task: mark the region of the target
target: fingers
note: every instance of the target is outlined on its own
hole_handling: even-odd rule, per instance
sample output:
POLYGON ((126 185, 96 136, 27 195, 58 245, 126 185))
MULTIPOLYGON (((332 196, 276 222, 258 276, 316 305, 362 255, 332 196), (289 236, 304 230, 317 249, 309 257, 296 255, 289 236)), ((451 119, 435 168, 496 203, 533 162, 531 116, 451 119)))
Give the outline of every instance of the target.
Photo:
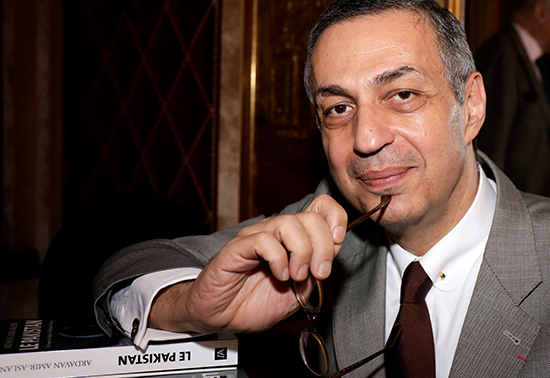
POLYGON ((331 231, 336 249, 335 254, 339 251, 341 244, 345 238, 347 221, 347 214, 340 204, 339 204, 331 197, 327 195, 321 195, 314 200, 305 211, 310 211, 315 212, 324 217, 331 231))
POLYGON ((240 270, 244 273, 257 265, 257 261, 252 260, 259 258, 267 262, 273 275, 280 281, 287 281, 290 277, 288 253, 280 240, 273 232, 269 231, 269 227, 264 227, 268 225, 263 225, 264 230, 247 234, 241 235, 229 243, 227 246, 242 254, 245 259, 249 259, 250 265, 234 270, 240 270), (235 244, 233 247, 231 244, 235 244))
POLYGON ((268 262, 273 275, 280 280, 286 280, 290 278, 297 281, 302 281, 309 275, 310 267, 312 261, 319 266, 319 257, 312 257, 319 254, 323 256, 322 260, 333 260, 333 244, 330 229, 322 217, 318 214, 311 212, 292 215, 284 215, 272 218, 253 226, 242 230, 240 234, 239 247, 242 252, 248 250, 256 256, 268 262))
POLYGON ((294 256, 300 263, 300 273, 297 277, 296 281, 301 281, 307 278, 310 270, 315 278, 322 279, 326 279, 330 274, 333 260, 336 255, 333 233, 329 225, 322 214, 312 212, 296 214, 303 225, 308 238, 307 241, 310 245, 309 254, 301 253, 292 253, 294 250, 291 251, 291 263, 294 256))
POLYGON ((240 236, 249 240, 242 240, 245 249, 253 250, 255 255, 267 261, 275 277, 280 280, 292 279, 299 282, 307 278, 310 272, 315 278, 324 279, 330 275, 333 260, 340 248, 345 235, 345 227, 347 216, 343 208, 328 196, 321 196, 314 201, 305 212, 293 215, 284 215, 269 219, 241 231, 240 236))

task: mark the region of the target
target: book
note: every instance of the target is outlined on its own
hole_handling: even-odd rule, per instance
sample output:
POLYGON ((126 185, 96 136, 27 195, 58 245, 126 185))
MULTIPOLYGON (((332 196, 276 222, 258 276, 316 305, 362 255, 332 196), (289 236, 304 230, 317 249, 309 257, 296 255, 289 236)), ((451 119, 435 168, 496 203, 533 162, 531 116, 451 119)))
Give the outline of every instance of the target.
POLYGON ((0 377, 29 378, 88 377, 154 372, 183 372, 190 369, 223 368, 227 369, 236 368, 238 360, 238 343, 235 334, 215 334, 192 338, 164 341, 151 341, 144 352, 132 344, 130 339, 123 337, 116 339, 110 339, 94 324, 80 324, 74 321, 32 320, 0 320, 0 377))
MULTIPOLYGON (((180 372, 172 372, 168 373, 164 372, 133 373, 120 375, 113 375, 101 376, 107 378, 150 378, 148 377, 157 378, 248 378, 247 374, 241 369, 232 368, 230 369, 222 369, 208 368, 210 369, 187 370, 180 372)), ((97 378, 101 377, 93 377, 97 378)))

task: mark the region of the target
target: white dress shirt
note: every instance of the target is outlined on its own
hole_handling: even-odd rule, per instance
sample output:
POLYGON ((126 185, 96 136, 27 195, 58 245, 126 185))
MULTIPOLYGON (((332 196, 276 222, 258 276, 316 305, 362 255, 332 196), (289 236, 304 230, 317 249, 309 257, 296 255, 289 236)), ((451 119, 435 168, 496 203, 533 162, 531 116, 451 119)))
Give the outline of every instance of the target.
POLYGON ((413 261, 418 260, 434 284, 426 296, 426 300, 433 331, 435 351, 436 378, 448 377, 459 337, 479 271, 494 215, 496 200, 496 184, 487 178, 483 170, 479 167, 480 177, 478 191, 471 207, 457 225, 422 257, 418 257, 402 248, 396 243, 390 243, 387 259, 386 300, 386 341, 399 311, 401 279, 406 267, 413 261))
POLYGON ((135 319, 139 319, 139 327, 133 341, 135 345, 145 351, 149 340, 160 340, 181 339, 187 337, 197 336, 196 335, 180 333, 175 333, 149 328, 147 322, 153 300, 160 290, 176 283, 195 279, 202 270, 195 268, 178 268, 169 270, 152 273, 142 276, 134 280, 131 285, 115 293, 112 298, 110 304, 111 313, 129 338, 130 337, 135 319))

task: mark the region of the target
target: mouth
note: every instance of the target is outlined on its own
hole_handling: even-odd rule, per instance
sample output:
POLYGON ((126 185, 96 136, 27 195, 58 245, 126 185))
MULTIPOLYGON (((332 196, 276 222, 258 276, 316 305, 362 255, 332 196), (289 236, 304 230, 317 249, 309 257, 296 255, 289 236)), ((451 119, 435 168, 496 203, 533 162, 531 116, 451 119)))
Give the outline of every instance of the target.
POLYGON ((383 191, 388 189, 397 185, 411 172, 412 168, 410 167, 392 167, 380 170, 376 170, 367 172, 357 178, 370 190, 377 192, 383 191))

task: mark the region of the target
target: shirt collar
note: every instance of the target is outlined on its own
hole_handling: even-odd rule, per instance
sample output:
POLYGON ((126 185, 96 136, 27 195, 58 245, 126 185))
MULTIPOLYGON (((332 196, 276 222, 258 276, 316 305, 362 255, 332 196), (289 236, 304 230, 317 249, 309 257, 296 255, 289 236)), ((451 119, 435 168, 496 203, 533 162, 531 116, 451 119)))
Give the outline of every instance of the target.
POLYGON ((454 228, 437 243, 422 257, 418 257, 407 251, 391 240, 389 248, 402 277, 407 266, 413 261, 419 261, 436 288, 445 291, 450 291, 456 288, 465 278, 470 268, 479 257, 483 254, 492 223, 496 204, 496 184, 491 180, 487 178, 481 167, 479 167, 479 184, 476 196, 471 206, 464 216, 454 228))
POLYGON ((530 61, 534 64, 538 58, 540 58, 543 54, 542 48, 536 39, 530 34, 523 27, 516 23, 511 23, 517 32, 520 39, 525 49, 530 61))

